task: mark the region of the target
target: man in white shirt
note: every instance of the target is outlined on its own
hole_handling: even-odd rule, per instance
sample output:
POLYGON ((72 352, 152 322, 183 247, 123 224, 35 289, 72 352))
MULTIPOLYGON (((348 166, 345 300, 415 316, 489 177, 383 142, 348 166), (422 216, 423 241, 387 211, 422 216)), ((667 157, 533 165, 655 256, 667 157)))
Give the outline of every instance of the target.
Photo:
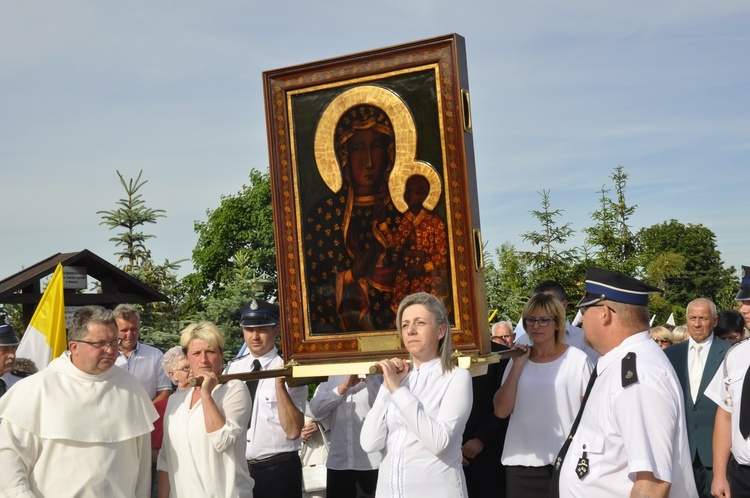
POLYGON ((746 336, 750 336, 750 266, 742 266, 741 282, 740 289, 735 299, 740 305, 739 311, 745 320, 746 336))
MULTIPOLYGON (((573 325, 566 318, 566 332, 565 343, 583 351, 595 365, 600 355, 595 350, 586 343, 583 329, 573 325)), ((549 279, 538 284, 532 291, 532 295, 541 293, 551 295, 558 299, 562 304, 566 311, 568 306, 567 294, 562 285, 549 279)), ((525 333, 519 334, 515 342, 516 344, 533 345, 530 337, 525 333)))
POLYGON ((74 313, 68 333, 68 350, 38 373, 22 380, 0 400, 0 468, 2 472, 1 497, 26 497, 41 496, 67 498, 83 496, 123 498, 146 498, 150 496, 150 433, 158 414, 141 385, 131 376, 113 366, 117 352, 117 329, 112 311, 96 306, 84 306, 74 313))
MULTIPOLYGON (((301 448, 301 431, 304 424, 304 413, 307 396, 307 386, 287 387, 284 377, 247 381, 253 404, 250 425, 247 432, 247 446, 246 455, 251 476, 255 482, 253 498, 301 498, 302 488, 302 468, 298 452, 301 448)), ((278 306, 255 299, 241 313, 241 325, 248 352, 246 355, 230 363, 224 373, 228 374, 275 369, 285 364, 275 343, 279 329, 278 306)))
POLYGON ((116 361, 116 365, 134 375, 144 387, 154 403, 166 398, 172 393, 172 385, 162 366, 163 354, 159 349, 139 342, 140 328, 141 324, 139 311, 131 304, 120 304, 114 310, 118 328, 119 346, 119 353, 116 361))
POLYGON ((377 482, 378 471, 382 458, 382 451, 367 453, 360 446, 360 434, 364 420, 374 402, 382 382, 382 377, 378 375, 370 375, 363 379, 356 375, 333 376, 318 386, 313 397, 310 401, 309 409, 314 418, 319 420, 331 415, 330 430, 330 444, 327 463, 327 498, 348 498, 357 496, 357 484, 367 496, 374 495, 377 482))
POLYGON ((661 349, 649 336, 649 322, 648 297, 650 292, 662 292, 657 288, 619 272, 590 267, 586 279, 586 294, 579 303, 587 342, 601 355, 589 382, 579 413, 553 467, 552 492, 550 496, 612 498, 626 496, 637 496, 698 498, 690 460, 682 390, 674 370, 661 349))
MULTIPOLYGON (((750 398, 750 341, 744 340, 733 345, 726 354, 722 364, 704 394, 718 405, 715 417, 713 441, 713 467, 714 477, 711 490, 715 497, 733 497, 750 496, 750 398)), ((750 267, 742 265, 742 278, 739 291, 734 300, 741 302, 741 309, 746 318, 750 318, 750 267)))

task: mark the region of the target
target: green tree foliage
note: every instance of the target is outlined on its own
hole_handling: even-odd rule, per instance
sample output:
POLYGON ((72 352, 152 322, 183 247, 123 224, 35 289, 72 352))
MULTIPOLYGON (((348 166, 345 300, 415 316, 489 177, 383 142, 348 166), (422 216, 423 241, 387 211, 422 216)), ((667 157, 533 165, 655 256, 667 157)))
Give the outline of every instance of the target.
MULTIPOLYGON (((704 225, 683 224, 674 219, 666 222, 641 229, 637 236, 640 247, 641 265, 646 271, 647 278, 651 283, 663 285, 665 292, 664 297, 678 313, 693 299, 703 297, 713 300, 719 309, 732 309, 734 305, 733 300, 738 284, 733 266, 725 270, 716 243, 716 235, 704 225)), ((684 314, 675 313, 675 318, 684 320, 684 314)), ((657 316, 658 321, 664 321, 667 317, 657 316)))
POLYGON ((532 282, 539 282, 545 280, 553 280, 558 282, 566 288, 575 284, 575 278, 570 271, 578 261, 577 249, 563 248, 570 237, 575 233, 568 223, 562 225, 558 224, 557 218, 562 216, 563 210, 551 210, 550 192, 544 189, 540 194, 542 198, 542 210, 531 210, 531 214, 541 223, 541 230, 528 232, 521 235, 524 240, 540 248, 535 252, 526 252, 522 253, 530 268, 530 273, 529 277, 532 282))
POLYGON ((223 331, 225 340, 225 348, 224 355, 226 361, 235 356, 244 343, 244 338, 239 323, 240 313, 254 297, 267 300, 271 297, 262 290, 266 281, 263 277, 259 277, 252 267, 250 251, 242 248, 233 258, 234 264, 231 277, 226 284, 223 292, 217 295, 209 295, 204 302, 204 309, 197 314, 196 320, 205 320, 213 322, 223 331))
POLYGON ((173 264, 167 260, 161 265, 155 265, 152 260, 147 260, 131 274, 143 282, 158 290, 168 298, 168 302, 155 302, 140 306, 141 310, 141 340, 145 343, 156 347, 164 351, 179 344, 179 334, 187 325, 189 321, 185 319, 187 315, 186 305, 187 299, 185 288, 180 283, 177 276, 181 260, 173 264))
POLYGON ((117 202, 118 208, 110 211, 98 211, 103 220, 100 224, 108 225, 111 231, 123 227, 125 231, 110 239, 117 246, 124 246, 123 250, 115 253, 119 262, 124 262, 122 269, 168 297, 169 301, 151 303, 141 307, 141 341, 164 350, 175 345, 179 338, 178 334, 183 325, 185 294, 177 279, 177 271, 182 260, 174 262, 165 261, 163 265, 155 265, 145 242, 155 236, 145 234, 138 230, 147 223, 156 223, 158 218, 166 217, 164 210, 149 208, 138 191, 148 182, 142 179, 142 169, 136 179, 130 179, 126 182, 122 174, 116 171, 127 196, 117 202))
POLYGON ((497 263, 486 254, 485 258, 486 264, 485 270, 488 306, 490 313, 497 309, 497 313, 493 321, 507 320, 514 321, 518 319, 527 300, 531 289, 529 284, 528 269, 522 253, 511 244, 506 242, 499 248, 494 249, 497 259, 497 263))
POLYGON ((208 296, 220 298, 229 285, 236 280, 234 256, 242 249, 248 250, 250 261, 246 264, 255 274, 268 276, 274 281, 276 277, 276 256, 274 242, 273 215, 269 176, 254 169, 249 174, 249 185, 243 185, 241 190, 235 195, 222 196, 220 206, 214 210, 207 210, 207 221, 196 222, 194 228, 199 237, 192 255, 195 272, 185 277, 184 282, 188 287, 194 309, 201 310, 201 298, 208 296))
POLYGON ((584 228, 583 232, 587 235, 586 243, 593 246, 595 252, 593 262, 597 266, 621 272, 627 274, 635 274, 638 265, 636 244, 629 221, 636 209, 636 205, 629 206, 626 202, 625 193, 628 175, 624 171, 623 167, 618 165, 610 178, 615 182, 615 200, 608 196, 611 190, 604 187, 598 192, 599 196, 600 209, 591 213, 592 219, 596 221, 593 227, 584 228))
POLYGON ((118 208, 111 211, 96 211, 102 218, 101 225, 108 225, 111 230, 121 228, 126 229, 115 237, 109 239, 118 247, 122 246, 123 250, 114 254, 118 257, 118 262, 127 261, 123 268, 130 273, 146 261, 150 261, 151 257, 145 245, 145 240, 155 237, 136 230, 147 223, 155 223, 158 218, 165 217, 165 210, 148 208, 138 191, 148 182, 145 180, 141 181, 142 171, 141 169, 136 179, 130 179, 127 183, 121 173, 117 171, 118 176, 127 196, 117 201, 118 208))

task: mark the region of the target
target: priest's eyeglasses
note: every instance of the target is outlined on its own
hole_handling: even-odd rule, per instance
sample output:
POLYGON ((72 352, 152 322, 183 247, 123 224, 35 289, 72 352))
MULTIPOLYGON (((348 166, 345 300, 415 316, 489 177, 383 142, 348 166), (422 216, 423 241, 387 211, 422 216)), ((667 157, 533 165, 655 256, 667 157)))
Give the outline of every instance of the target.
POLYGON ((92 346, 96 348, 104 350, 108 348, 117 349, 119 344, 119 340, 107 341, 100 341, 94 342, 83 340, 73 340, 73 342, 84 343, 92 346))

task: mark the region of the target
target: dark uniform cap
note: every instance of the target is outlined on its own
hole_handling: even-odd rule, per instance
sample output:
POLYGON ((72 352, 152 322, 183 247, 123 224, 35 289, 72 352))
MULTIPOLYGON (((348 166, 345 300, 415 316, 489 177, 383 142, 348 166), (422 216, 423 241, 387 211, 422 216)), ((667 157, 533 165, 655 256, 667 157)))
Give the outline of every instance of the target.
POLYGON ((746 266, 742 266, 742 272, 739 292, 738 293, 734 299, 738 301, 743 301, 750 300, 750 267, 746 266))
POLYGON ((278 325, 280 320, 279 315, 279 307, 261 300, 253 299, 241 312, 241 317, 240 326, 244 328, 252 328, 278 325))
POLYGON ((12 326, 7 324, 2 324, 0 327, 0 347, 5 346, 17 346, 20 342, 12 326))
POLYGON ((663 292, 663 290, 626 275, 613 271, 593 267, 589 267, 587 273, 585 284, 586 293, 576 307, 583 307, 590 306, 602 300, 606 300, 639 306, 647 305, 650 292, 663 292))

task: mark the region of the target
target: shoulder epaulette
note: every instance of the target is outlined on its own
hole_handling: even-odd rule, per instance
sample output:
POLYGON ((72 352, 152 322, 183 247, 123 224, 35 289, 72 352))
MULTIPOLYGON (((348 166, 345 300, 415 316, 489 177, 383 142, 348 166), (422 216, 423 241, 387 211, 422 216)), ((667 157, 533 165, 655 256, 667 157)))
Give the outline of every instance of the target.
POLYGON ((227 364, 228 365, 236 361, 243 359, 249 355, 250 355, 250 351, 249 351, 242 356, 233 358, 228 361, 227 364))
POLYGON ((632 384, 638 383, 638 378, 636 366, 636 354, 633 352, 628 352, 622 360, 621 379, 622 387, 625 388, 632 384))
MULTIPOLYGON (((747 341, 748 337, 742 340, 737 342, 730 346, 723 358, 722 363, 722 371, 724 379, 728 376, 727 363, 729 357, 729 353, 737 346, 747 341)), ((733 406, 733 401, 729 392, 729 388, 728 383, 724 382, 725 397, 724 404, 727 406, 733 406)))
POLYGON ((12 369, 11 374, 16 376, 20 378, 25 378, 33 374, 29 372, 26 372, 17 370, 13 370, 12 369))

